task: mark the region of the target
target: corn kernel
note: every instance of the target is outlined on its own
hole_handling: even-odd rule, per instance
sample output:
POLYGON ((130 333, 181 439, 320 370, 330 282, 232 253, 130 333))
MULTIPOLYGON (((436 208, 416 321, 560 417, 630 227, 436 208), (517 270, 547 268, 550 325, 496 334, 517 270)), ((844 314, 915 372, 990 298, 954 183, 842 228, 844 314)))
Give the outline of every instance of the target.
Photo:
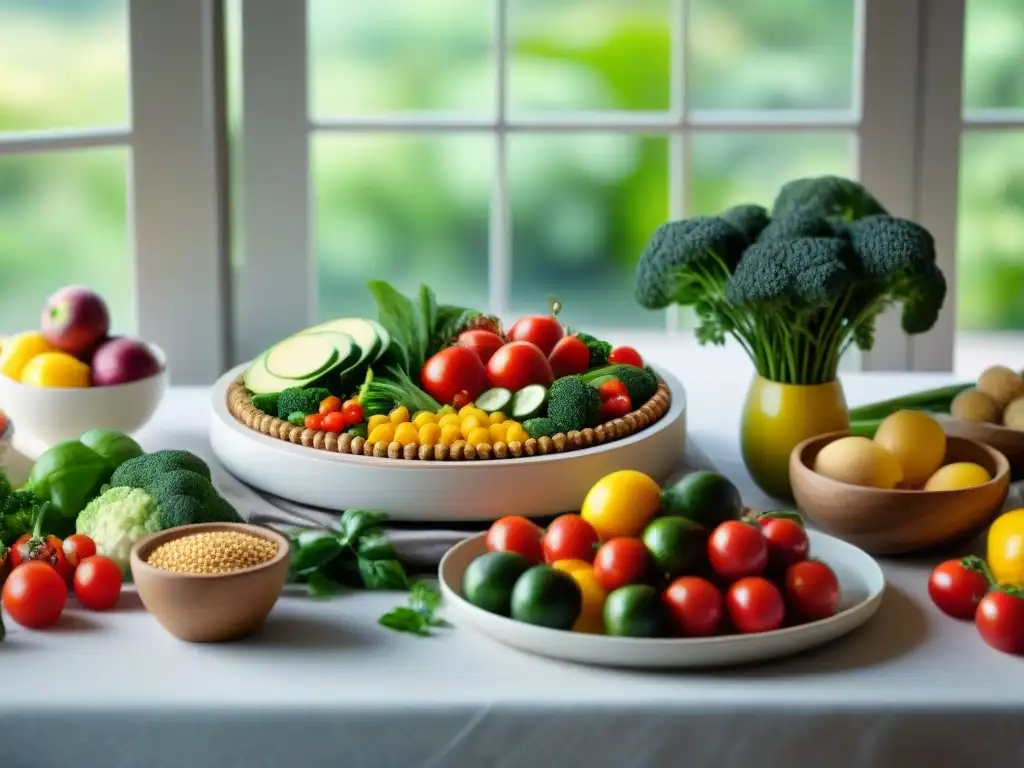
POLYGON ((394 424, 401 424, 409 421, 410 415, 407 406, 399 406, 393 409, 389 415, 390 421, 394 424))
POLYGON ((506 419, 506 415, 499 411, 495 411, 488 415, 488 420, 490 424, 498 424, 503 423, 506 419))
POLYGON ((405 445, 417 442, 418 436, 418 430, 412 423, 404 422, 396 426, 395 433, 395 438, 400 444, 405 445))
POLYGON ((459 427, 461 423, 461 420, 459 416, 453 413, 447 413, 439 418, 437 422, 438 425, 443 428, 450 425, 459 427))
POLYGON ((390 423, 389 416, 382 414, 370 416, 367 427, 368 431, 371 432, 380 425, 390 423))
POLYGON ((385 442, 390 443, 395 438, 395 425, 391 423, 384 423, 379 425, 369 433, 367 441, 371 443, 385 442))
POLYGON ((470 430, 466 436, 467 442, 475 446, 482 443, 490 445, 491 440, 489 431, 487 428, 480 426, 470 430))
POLYGON ((418 441, 421 445, 434 446, 440 441, 442 429, 435 423, 426 423, 419 427, 418 434, 418 441))
POLYGON ((514 442, 524 442, 529 438, 523 427, 518 422, 511 422, 505 435, 505 442, 509 443, 514 442))
POLYGON ((509 428, 506 423, 492 423, 489 427, 489 434, 492 443, 503 442, 507 442, 506 436, 509 428))
POLYGON ((457 440, 462 439, 460 424, 449 424, 442 427, 441 428, 439 440, 440 443, 449 446, 457 440))
POLYGON ((427 424, 435 422, 437 417, 434 414, 427 411, 418 411, 412 419, 412 424, 419 428, 427 424))
POLYGON ((463 418, 461 424, 461 433, 463 437, 467 439, 470 432, 475 429, 483 426, 486 421, 482 422, 475 415, 470 415, 463 418))

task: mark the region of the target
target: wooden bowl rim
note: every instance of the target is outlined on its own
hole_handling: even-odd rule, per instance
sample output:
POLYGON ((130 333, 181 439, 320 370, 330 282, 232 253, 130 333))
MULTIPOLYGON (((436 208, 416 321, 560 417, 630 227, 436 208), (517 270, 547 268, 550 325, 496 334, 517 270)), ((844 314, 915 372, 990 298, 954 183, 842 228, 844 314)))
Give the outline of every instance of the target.
POLYGON ((287 537, 270 528, 247 523, 203 523, 188 525, 157 532, 146 537, 135 544, 130 555, 131 567, 133 571, 138 567, 149 575, 166 580, 185 581, 223 580, 245 577, 276 566, 289 557, 290 545, 287 537), (169 571, 149 565, 145 558, 160 545, 193 534, 214 531, 235 531, 263 538, 275 542, 278 546, 278 551, 270 560, 244 569, 218 574, 197 574, 169 571))
MULTIPOLYGON (((944 415, 934 417, 941 423, 954 424, 958 427, 965 427, 970 430, 976 430, 980 434, 986 433, 1007 438, 1024 446, 1024 431, 989 422, 978 422, 955 418, 944 415)), ((970 440, 974 438, 963 438, 959 436, 950 436, 970 440)))
POLYGON ((798 466, 800 470, 825 486, 838 490, 854 491, 881 496, 886 495, 894 495, 899 496, 911 494, 916 497, 929 496, 940 497, 950 497, 955 494, 966 495, 976 493, 981 489, 1008 484, 1010 472, 1009 460, 1003 453, 982 442, 958 436, 947 436, 947 442, 951 440, 970 444, 988 453, 995 463, 997 471, 987 483, 967 488, 949 490, 929 491, 904 488, 885 489, 847 484, 817 473, 805 462, 804 453, 811 445, 821 442, 823 446, 841 438, 850 436, 850 431, 843 430, 820 434, 804 440, 793 449, 790 458, 790 464, 798 466))

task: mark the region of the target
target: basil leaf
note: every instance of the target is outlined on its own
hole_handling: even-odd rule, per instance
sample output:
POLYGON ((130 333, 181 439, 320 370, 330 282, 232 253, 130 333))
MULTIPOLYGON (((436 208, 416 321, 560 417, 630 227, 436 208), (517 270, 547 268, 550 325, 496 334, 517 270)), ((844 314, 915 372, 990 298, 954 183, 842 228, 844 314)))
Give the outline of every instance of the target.
POLYGON ((354 546, 361 535, 387 519, 386 513, 374 510, 351 509, 344 512, 341 518, 339 526, 340 532, 337 538, 342 546, 354 546))
POLYGON ((303 530, 291 537, 292 546, 290 570, 293 575, 302 575, 319 569, 334 559, 341 553, 343 546, 339 541, 337 535, 330 531, 314 530, 303 530))
POLYGON ((408 588, 408 580, 403 567, 399 561, 394 559, 384 560, 369 560, 362 558, 358 558, 357 563, 365 588, 373 590, 403 590, 408 588))
POLYGON ((321 571, 315 571, 309 576, 308 585, 308 590, 311 597, 328 597, 337 594, 342 586, 325 576, 321 571))
POLYGON ((369 560, 378 560, 397 559, 392 544, 384 532, 380 530, 370 530, 359 537, 356 550, 359 557, 369 560))
POLYGON ((380 617, 379 624, 396 631, 405 632, 422 636, 429 636, 429 619, 422 614, 408 607, 400 606, 392 610, 380 617))
POLYGON ((416 581, 412 586, 410 590, 409 603, 413 609, 431 617, 440 605, 441 601, 441 593, 424 581, 416 581))

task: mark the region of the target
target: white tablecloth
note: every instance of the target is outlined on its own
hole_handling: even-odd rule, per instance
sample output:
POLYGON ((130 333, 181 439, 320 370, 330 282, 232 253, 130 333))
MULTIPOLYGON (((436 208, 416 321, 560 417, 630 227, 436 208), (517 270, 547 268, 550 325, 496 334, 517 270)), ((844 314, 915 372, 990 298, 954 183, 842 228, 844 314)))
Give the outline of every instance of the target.
MULTIPOLYGON (((856 768, 1024 765, 1024 661, 987 649, 972 627, 943 617, 928 602, 925 583, 933 561, 883 561, 889 587, 877 616, 859 632, 806 656, 752 668, 696 673, 643 673, 591 668, 531 657, 456 627, 428 640, 378 628, 376 618, 402 599, 401 595, 357 593, 319 602, 294 593, 283 597, 260 634, 244 642, 219 646, 188 645, 168 637, 129 592, 113 615, 92 614, 71 608, 55 631, 29 633, 8 621, 8 640, 0 646, 0 768, 95 768, 280 766, 377 768, 407 766, 688 766, 856 768)), ((737 481, 751 507, 770 503, 752 485, 737 454, 738 411, 748 381, 715 364, 714 352, 683 356, 666 347, 646 352, 683 379, 690 397, 690 436, 721 470, 737 481)), ((147 449, 182 447, 207 455, 205 390, 176 388, 140 439, 147 449)), ((945 376, 850 375, 843 380, 851 404, 949 381, 945 376)))

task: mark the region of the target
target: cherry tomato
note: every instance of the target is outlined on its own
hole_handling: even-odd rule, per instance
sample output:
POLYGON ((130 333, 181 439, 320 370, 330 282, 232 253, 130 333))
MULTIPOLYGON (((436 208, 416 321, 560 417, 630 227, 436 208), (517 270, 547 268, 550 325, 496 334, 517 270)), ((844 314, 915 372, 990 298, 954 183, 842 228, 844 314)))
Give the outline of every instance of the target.
POLYGON ((33 629, 41 629, 52 625, 59 619, 67 600, 67 585, 54 568, 37 560, 22 563, 12 571, 2 589, 2 599, 3 607, 14 621, 25 627, 33 629))
POLYGON ((809 551, 809 540, 805 531, 802 526, 793 520, 782 518, 762 518, 760 522, 761 532, 768 544, 769 560, 769 568, 781 572, 790 565, 807 559, 809 551))
POLYGON ((319 409, 319 414, 324 415, 331 413, 340 411, 342 408, 342 401, 337 397, 332 395, 320 402, 319 409))
POLYGON ((442 350, 428 359, 424 365, 420 376, 423 387, 434 399, 443 404, 452 404, 457 394, 464 390, 471 401, 481 394, 488 386, 486 370, 477 353, 470 349, 460 346, 453 346, 442 350))
POLYGON ((531 384, 540 384, 546 387, 550 386, 554 379, 554 375, 550 363, 542 350, 532 343, 524 341, 515 341, 502 346, 490 359, 487 366, 487 374, 491 387, 503 387, 514 392, 522 389, 531 384))
POLYGON ((615 396, 620 395, 628 396, 628 391, 625 385, 620 380, 612 378, 606 381, 600 385, 598 390, 601 401, 605 401, 615 396))
POLYGON ((812 621, 829 617, 834 614, 839 596, 839 588, 838 581, 833 571, 823 561, 807 560, 791 565, 786 571, 784 581, 787 604, 795 616, 802 619, 812 621))
POLYGON ((979 604, 975 619, 977 630, 984 641, 990 646, 1005 653, 1024 656, 1024 599, 1017 595, 1000 590, 995 590, 984 597, 979 604))
POLYGON ((641 582, 647 576, 650 567, 649 554, 641 539, 622 537, 617 537, 609 540, 599 548, 594 558, 593 566, 595 579, 601 587, 610 592, 620 587, 641 582))
POLYGON ((989 581, 983 573, 964 567, 960 560, 952 559, 939 564, 931 573, 928 584, 928 592, 934 604, 946 614, 955 618, 967 620, 974 619, 977 613, 978 606, 989 590, 989 581))
POLYGON ((304 426, 308 429, 318 430, 322 428, 325 415, 318 413, 307 415, 304 420, 304 426))
POLYGON ((349 426, 355 425, 361 423, 364 419, 364 413, 361 405, 356 399, 349 399, 343 404, 342 411, 345 424, 349 426))
POLYGON ((565 333, 564 328, 554 315, 534 315, 521 318, 509 329, 508 336, 511 341, 518 342, 529 342, 539 347, 545 357, 551 353, 558 341, 564 337, 565 333))
POLYGON ((74 567, 68 560, 64 552, 62 540, 54 536, 50 535, 41 539, 20 537, 17 549, 19 564, 29 561, 37 561, 42 562, 55 569, 64 581, 69 584, 74 572, 74 567))
POLYGON ((487 549, 491 551, 501 551, 518 553, 535 564, 545 561, 542 546, 543 529, 522 516, 506 516, 495 521, 488 531, 486 539, 487 549))
POLYGON ((460 409, 463 407, 472 403, 472 400, 466 390, 460 390, 454 397, 452 402, 453 408, 460 409))
POLYGON ((715 528, 708 540, 708 561, 715 573, 727 580, 760 575, 765 569, 768 563, 768 544, 760 529, 739 521, 727 521, 715 528))
POLYGON ((11 570, 11 550, 0 545, 0 586, 1 588, 11 570))
POLYGON ((590 353, 586 344, 578 336, 566 336, 557 342, 549 355, 549 361, 555 378, 560 378, 568 375, 581 374, 587 371, 589 367, 590 353))
POLYGON ((629 346, 619 346, 613 348, 609 355, 609 362, 613 364, 618 364, 631 365, 637 367, 643 367, 643 360, 637 350, 629 346))
POLYGON ((778 629, 782 626, 785 616, 785 607, 783 597, 778 588, 765 578, 755 576, 742 578, 730 586, 725 597, 726 608, 731 622, 740 633, 747 634, 766 632, 778 629))
POLYGON ((609 421, 617 418, 621 418, 632 411, 632 404, 628 395, 619 394, 611 397, 601 403, 599 411, 600 418, 604 421, 609 421))
POLYGON ((81 561, 96 554, 96 545, 93 539, 83 534, 74 534, 64 539, 62 548, 66 558, 69 563, 73 568, 77 568, 81 561))
POLYGON ((480 358, 485 366, 495 352, 505 344, 505 340, 497 334, 487 330, 467 330, 459 335, 455 343, 460 346, 473 350, 480 358))
POLYGON ((589 563, 593 561, 599 539, 593 527, 578 514, 565 514, 555 519, 548 527, 543 537, 542 544, 545 561, 550 564, 562 560, 581 560, 589 563))
POLYGON ((27 543, 32 537, 30 532, 19 537, 10 547, 9 559, 11 568, 17 567, 22 562, 22 553, 25 549, 27 543))
POLYGON ((705 637, 714 635, 721 623, 723 612, 723 598, 718 588, 703 578, 692 576, 684 576, 673 581, 663 594, 662 599, 675 626, 678 635, 685 637, 705 637))
POLYGON ((340 411, 334 411, 323 416, 321 427, 325 431, 333 433, 339 433, 345 429, 346 425, 344 414, 340 411))
POLYGON ((82 606, 95 611, 104 611, 113 608, 118 601, 121 592, 122 578, 119 567, 109 558, 102 556, 93 556, 83 559, 74 576, 74 592, 82 606))

